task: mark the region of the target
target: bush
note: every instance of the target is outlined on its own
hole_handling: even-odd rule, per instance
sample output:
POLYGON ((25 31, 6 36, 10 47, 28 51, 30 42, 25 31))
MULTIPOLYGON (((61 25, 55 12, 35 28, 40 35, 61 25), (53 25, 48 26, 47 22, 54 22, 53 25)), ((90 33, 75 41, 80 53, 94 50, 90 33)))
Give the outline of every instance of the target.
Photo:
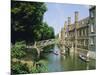
POLYGON ((11 57, 18 58, 24 57, 26 54, 25 49, 26 51, 26 46, 25 42, 21 41, 23 42, 16 42, 15 44, 11 49, 11 57))
POLYGON ((32 69, 32 73, 43 73, 48 71, 47 66, 45 61, 39 60, 41 61, 35 62, 35 65, 32 69))
MULTIPOLYGON (((44 61, 39 60, 41 59, 36 58, 36 51, 34 48, 31 52, 35 57, 33 60, 34 60, 35 64, 34 66, 29 68, 26 64, 21 63, 20 61, 18 62, 19 61, 15 62, 12 62, 11 66, 11 70, 12 74, 21 74, 32 73, 36 73, 47 72, 47 69, 44 61)), ((25 56, 26 56, 27 51, 24 50, 26 50, 26 46, 25 42, 21 41, 23 42, 16 42, 14 46, 12 46, 11 51, 11 57, 14 58, 20 59, 21 58, 25 56)))
POLYGON ((19 62, 15 62, 17 63, 11 65, 11 73, 14 74, 24 74, 29 73, 29 70, 27 66, 25 65, 27 64, 23 64, 19 62))
POLYGON ((29 68, 27 64, 25 64, 18 62, 12 63, 11 68, 11 73, 14 74, 21 74, 34 73, 43 73, 49 71, 47 69, 47 65, 44 63, 47 63, 43 61, 39 61, 34 63, 36 64, 34 66, 29 68))

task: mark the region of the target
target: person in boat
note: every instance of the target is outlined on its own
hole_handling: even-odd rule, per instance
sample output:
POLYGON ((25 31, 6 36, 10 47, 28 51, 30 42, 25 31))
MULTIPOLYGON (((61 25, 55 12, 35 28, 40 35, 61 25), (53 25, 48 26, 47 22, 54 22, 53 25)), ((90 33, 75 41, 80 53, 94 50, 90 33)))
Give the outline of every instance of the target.
POLYGON ((56 51, 53 53, 58 55, 58 51, 56 51))

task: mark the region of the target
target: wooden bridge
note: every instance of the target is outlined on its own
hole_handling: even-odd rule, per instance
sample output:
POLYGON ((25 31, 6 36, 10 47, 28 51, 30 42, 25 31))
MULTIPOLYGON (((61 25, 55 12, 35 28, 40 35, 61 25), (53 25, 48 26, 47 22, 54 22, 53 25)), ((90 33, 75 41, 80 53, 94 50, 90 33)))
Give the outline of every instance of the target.
POLYGON ((43 51, 43 48, 49 45, 55 44, 55 42, 56 44, 55 39, 47 39, 49 40, 36 41, 34 45, 27 45, 28 50, 29 49, 31 49, 35 48, 37 50, 38 56, 39 57, 40 56, 40 52, 43 51))

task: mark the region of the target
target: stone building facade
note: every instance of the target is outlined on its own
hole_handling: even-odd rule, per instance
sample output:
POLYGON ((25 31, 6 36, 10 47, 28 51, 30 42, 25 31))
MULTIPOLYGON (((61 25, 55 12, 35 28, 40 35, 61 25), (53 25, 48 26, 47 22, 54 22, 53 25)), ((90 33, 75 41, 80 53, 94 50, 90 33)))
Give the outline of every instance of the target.
POLYGON ((86 55, 87 51, 88 53, 89 47, 88 41, 89 43, 89 38, 88 33, 89 35, 88 31, 89 33, 88 29, 89 31, 89 17, 83 19, 79 21, 78 18, 79 20, 79 12, 75 12, 75 21, 73 25, 71 22, 71 17, 68 17, 68 21, 66 23, 65 21, 64 28, 61 29, 61 34, 60 32, 61 36, 61 42, 63 43, 64 40, 65 42, 64 41, 65 45, 69 47, 69 48, 73 47, 74 49, 74 51, 79 51, 77 52, 85 53, 86 55))
POLYGON ((77 50, 75 49, 79 50, 77 49, 87 51, 88 49, 88 43, 89 39, 88 35, 89 25, 89 17, 83 19, 79 21, 78 19, 79 19, 78 15, 79 17, 79 13, 77 12, 75 12, 75 23, 73 24, 70 23, 70 20, 72 19, 68 18, 68 28, 66 29, 68 29, 67 33, 69 33, 65 35, 69 35, 67 36, 69 37, 65 38, 69 40, 69 42, 65 41, 70 45, 68 46, 74 46, 75 50, 77 50))
POLYGON ((75 20, 73 24, 71 22, 71 16, 70 18, 69 16, 67 21, 65 21, 64 26, 61 30, 60 35, 59 33, 60 39, 59 37, 61 44, 62 44, 66 45, 68 48, 72 48, 73 47, 75 52, 76 50, 78 53, 82 53, 86 55, 88 54, 86 53, 90 54, 90 57, 94 59, 97 57, 95 57, 96 55, 95 56, 96 52, 95 54, 96 48, 96 8, 95 6, 91 6, 89 10, 89 17, 87 17, 81 20, 79 20, 79 12, 76 11, 75 14, 75 20))
POLYGON ((92 56, 90 57, 95 58, 96 58, 96 6, 90 6, 89 11, 89 19, 90 17, 89 22, 89 47, 90 53, 92 56))

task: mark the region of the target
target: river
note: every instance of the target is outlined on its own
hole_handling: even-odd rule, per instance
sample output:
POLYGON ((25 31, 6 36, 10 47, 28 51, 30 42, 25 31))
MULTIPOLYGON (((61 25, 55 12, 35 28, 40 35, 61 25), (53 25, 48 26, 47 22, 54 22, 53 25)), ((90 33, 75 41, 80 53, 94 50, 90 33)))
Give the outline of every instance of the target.
POLYGON ((86 62, 80 59, 77 54, 73 53, 68 53, 65 55, 60 54, 60 48, 56 45, 55 45, 51 48, 49 49, 54 51, 52 52, 56 52, 57 50, 58 54, 58 55, 55 54, 51 52, 52 53, 44 53, 42 54, 44 58, 45 57, 47 59, 41 59, 44 60, 48 61, 47 65, 48 71, 49 72, 55 72, 68 71, 83 70, 90 70, 95 69, 95 60, 91 60, 90 62, 86 62))

